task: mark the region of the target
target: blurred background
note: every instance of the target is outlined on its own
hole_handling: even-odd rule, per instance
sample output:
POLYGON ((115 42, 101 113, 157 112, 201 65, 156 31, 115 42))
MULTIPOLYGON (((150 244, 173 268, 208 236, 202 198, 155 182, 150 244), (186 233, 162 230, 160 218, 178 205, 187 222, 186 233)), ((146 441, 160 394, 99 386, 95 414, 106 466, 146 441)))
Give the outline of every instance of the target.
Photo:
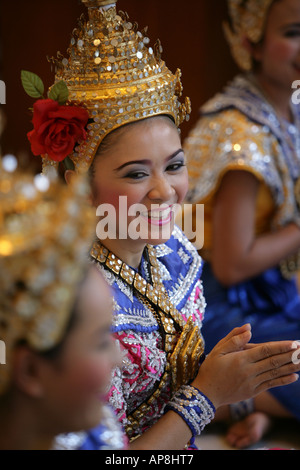
MULTIPOLYGON (((2 155, 12 153, 18 157, 21 166, 32 167, 39 171, 40 159, 31 156, 30 147, 25 134, 32 129, 30 108, 34 101, 24 93, 20 80, 20 73, 23 68, 35 73, 41 77, 46 87, 51 86, 55 78, 46 56, 56 56, 57 50, 65 55, 70 42, 72 30, 76 27, 78 18, 86 9, 79 0, 14 0, 0 0, 0 79, 6 83, 6 104, 0 104, 0 151, 2 155)), ((222 32, 222 23, 226 17, 226 0, 194 0, 190 1, 174 0, 118 0, 117 9, 127 11, 132 22, 136 21, 141 29, 148 25, 148 34, 152 46, 159 37, 163 47, 163 58, 173 73, 181 67, 184 96, 189 96, 192 101, 192 115, 190 121, 182 125, 182 135, 184 139, 197 118, 199 107, 225 85, 228 80, 232 78, 237 71, 222 32)))

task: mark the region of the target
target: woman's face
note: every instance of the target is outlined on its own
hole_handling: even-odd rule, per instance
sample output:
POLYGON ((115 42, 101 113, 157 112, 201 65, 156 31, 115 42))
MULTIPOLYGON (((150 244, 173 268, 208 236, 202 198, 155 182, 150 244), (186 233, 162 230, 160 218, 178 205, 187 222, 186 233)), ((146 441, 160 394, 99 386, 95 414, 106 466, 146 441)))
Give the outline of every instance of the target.
POLYGON ((78 319, 66 338, 61 354, 58 359, 54 361, 43 359, 43 381, 44 387, 43 408, 46 418, 47 426, 54 434, 63 432, 76 431, 93 428, 100 423, 103 405, 111 379, 112 369, 117 365, 119 358, 111 335, 112 309, 112 300, 108 286, 106 282, 97 270, 94 268, 89 271, 88 276, 80 290, 78 303, 76 307, 78 319))
POLYGON ((282 90, 292 92, 292 82, 300 79, 300 0, 277 0, 272 5, 267 20, 265 33, 263 41, 254 47, 253 52, 253 56, 259 64, 259 72, 262 77, 277 87, 278 91, 282 90))
MULTIPOLYGON (((93 185, 94 205, 97 207, 107 203, 115 207, 116 213, 116 236, 119 244, 124 242, 127 246, 144 247, 145 243, 159 244, 164 242, 170 238, 174 225, 174 210, 177 204, 181 204, 186 194, 188 182, 185 160, 177 128, 168 117, 156 117, 138 122, 116 131, 110 147, 103 154, 99 155, 95 163, 95 171, 93 185)), ((103 235, 97 231, 98 237, 103 240, 103 235)))

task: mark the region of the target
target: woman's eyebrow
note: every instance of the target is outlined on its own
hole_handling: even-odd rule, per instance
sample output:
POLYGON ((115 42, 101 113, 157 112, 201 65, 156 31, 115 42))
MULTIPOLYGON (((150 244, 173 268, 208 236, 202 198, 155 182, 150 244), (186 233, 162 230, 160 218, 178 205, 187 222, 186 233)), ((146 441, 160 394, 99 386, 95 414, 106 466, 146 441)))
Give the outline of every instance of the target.
POLYGON ((300 23, 298 22, 294 22, 296 23, 289 22, 291 23, 287 23, 282 26, 282 29, 293 28, 300 28, 300 23))
MULTIPOLYGON (((114 170, 114 171, 118 171, 126 167, 127 166, 135 164, 147 165, 151 164, 151 160, 147 159, 143 159, 145 160, 135 160, 127 162, 123 164, 119 167, 114 170)), ((181 149, 178 150, 168 157, 167 157, 166 161, 173 160, 171 159, 175 158, 178 154, 183 153, 183 149, 179 148, 181 149)))
POLYGON ((136 164, 146 165, 151 163, 151 160, 132 160, 134 161, 130 161, 123 164, 114 170, 114 171, 118 171, 126 167, 127 166, 131 165, 136 164))

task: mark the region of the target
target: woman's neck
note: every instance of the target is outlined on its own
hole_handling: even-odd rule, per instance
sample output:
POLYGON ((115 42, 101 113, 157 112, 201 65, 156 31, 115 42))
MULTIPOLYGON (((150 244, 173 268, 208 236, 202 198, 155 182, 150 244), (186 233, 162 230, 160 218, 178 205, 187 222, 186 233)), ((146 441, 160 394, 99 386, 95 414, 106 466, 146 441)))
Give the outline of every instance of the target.
POLYGON ((104 246, 124 262, 132 268, 137 269, 140 265, 142 258, 143 252, 145 247, 145 243, 141 243, 137 241, 133 242, 132 240, 117 240, 107 239, 102 242, 104 246))
POLYGON ((278 117, 286 120, 293 123, 293 114, 291 108, 291 101, 292 89, 288 90, 272 82, 261 74, 257 73, 253 75, 254 81, 256 85, 269 103, 274 109, 278 117))

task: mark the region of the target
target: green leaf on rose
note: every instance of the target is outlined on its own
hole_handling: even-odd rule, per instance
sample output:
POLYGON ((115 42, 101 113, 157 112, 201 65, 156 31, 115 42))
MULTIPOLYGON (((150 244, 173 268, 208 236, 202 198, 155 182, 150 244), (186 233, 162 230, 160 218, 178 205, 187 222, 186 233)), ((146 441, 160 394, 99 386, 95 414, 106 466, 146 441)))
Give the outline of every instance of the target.
POLYGON ((68 99, 69 95, 69 91, 66 84, 63 80, 61 80, 53 85, 49 91, 48 94, 48 98, 49 98, 56 101, 61 105, 65 104, 68 99))
POLYGON ((33 73, 28 71, 22 70, 21 73, 21 80, 23 87, 25 91, 30 97, 35 98, 43 98, 44 89, 44 85, 42 81, 39 76, 33 73))

